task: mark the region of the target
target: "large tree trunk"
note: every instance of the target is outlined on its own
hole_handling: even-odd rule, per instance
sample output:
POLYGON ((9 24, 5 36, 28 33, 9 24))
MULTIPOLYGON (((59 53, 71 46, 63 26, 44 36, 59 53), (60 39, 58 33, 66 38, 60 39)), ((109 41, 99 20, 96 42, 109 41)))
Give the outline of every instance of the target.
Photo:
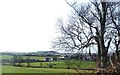
POLYGON ((101 68, 106 68, 107 66, 107 54, 105 54, 103 55, 102 53, 101 58, 101 68))
POLYGON ((100 20, 101 27, 100 28, 100 32, 99 41, 101 54, 100 61, 100 68, 106 68, 107 66, 107 48, 105 47, 104 38, 105 29, 106 17, 106 13, 107 11, 106 6, 106 2, 101 2, 102 6, 102 12, 100 20))

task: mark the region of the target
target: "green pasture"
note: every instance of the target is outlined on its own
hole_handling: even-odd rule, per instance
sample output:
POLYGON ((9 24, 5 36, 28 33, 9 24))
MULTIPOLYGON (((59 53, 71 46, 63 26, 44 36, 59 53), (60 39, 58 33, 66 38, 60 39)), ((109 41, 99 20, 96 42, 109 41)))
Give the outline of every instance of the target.
MULTIPOLYGON (((53 73, 55 74, 56 72, 56 75, 62 75, 64 72, 64 75, 68 75, 72 74, 73 75, 77 73, 77 72, 73 69, 79 66, 79 68, 95 68, 96 66, 96 62, 94 61, 86 61, 72 60, 68 60, 62 61, 60 60, 58 61, 42 62, 30 62, 30 67, 27 67, 28 63, 27 65, 27 62, 21 63, 22 67, 12 66, 12 63, 6 63, 2 65, 2 73, 43 73, 45 73, 41 75, 43 75, 47 73, 53 73), (50 65, 54 66, 51 68, 49 68, 49 64, 50 65), (68 67, 69 65, 71 69, 67 69, 68 67)), ((25 59, 29 57, 31 59, 35 58, 34 59, 42 60, 46 57, 34 56, 22 56, 23 59, 25 59)), ((9 55, 8 55, 4 55, 3 54, 2 59, 11 59, 14 57, 9 55)), ((92 71, 86 71, 80 70, 81 73, 89 73, 92 71)), ((18 64, 17 62, 16 64, 18 64)), ((35 74, 31 74, 33 75, 35 74)))
MULTIPOLYGON (((46 56, 47 57, 44 56, 17 56, 23 58, 23 59, 27 59, 29 57, 31 59, 33 59, 44 60, 44 58, 48 57, 46 56)), ((0 55, 0 59, 12 59, 14 57, 11 55, 0 55)), ((57 58, 62 58, 60 56, 57 58)), ((55 56, 50 56, 53 57, 55 56)))
MULTIPOLYGON (((50 62, 32 62, 31 61, 30 66, 41 67, 49 68, 50 63, 52 66, 53 64, 53 68, 67 68, 67 64, 66 66, 65 62, 61 61, 52 61, 50 62)), ((21 63, 21 65, 26 66, 27 66, 27 63, 21 63)))
POLYGON ((70 69, 60 69, 46 68, 36 68, 24 67, 20 67, 8 66, 4 66, 6 65, 2 66, 2 73, 76 73, 74 70, 70 69))
MULTIPOLYGON (((49 68, 49 65, 52 65, 53 68, 59 68, 64 69, 68 68, 68 66, 72 68, 74 68, 78 67, 76 63, 74 63, 74 62, 69 65, 71 66, 67 65, 67 63, 63 61, 52 61, 50 62, 30 62, 30 66, 35 67, 45 68, 49 68)), ((79 64, 79 68, 95 68, 96 67, 96 63, 92 61, 81 61, 81 62, 77 64, 79 64)), ((26 67, 27 67, 28 64, 25 62, 26 63, 21 63, 21 66, 26 67)), ((6 63, 3 65, 12 65, 12 63, 6 63)), ((18 64, 17 62, 16 65, 18 64)))
POLYGON ((0 55, 0 59, 12 59, 14 57, 11 55, 0 55))
MULTIPOLYGON (((21 57, 24 59, 28 58, 29 57, 31 58, 29 59, 33 59, 44 60, 45 57, 36 56, 18 56, 21 57)), ((11 55, 0 55, 0 58, 5 59, 12 59, 14 57, 11 55)))
MULTIPOLYGON (((14 75, 49 75, 47 74, 56 75, 79 75, 77 74, 78 72, 73 69, 62 69, 48 68, 36 68, 24 67, 20 67, 8 66, 4 65, 3 67, 2 65, 2 71, 3 75, 11 75, 9 74, 14 75), (4 74, 5 73, 7 74, 4 74)), ((82 74, 84 75, 85 72, 85 74, 88 73, 95 73, 93 71, 87 70, 79 70, 79 73, 84 73, 82 74)))
MULTIPOLYGON (((69 65, 71 68, 75 68, 79 66, 81 68, 92 68, 96 67, 96 62, 94 61, 85 61, 73 60, 65 61, 67 60, 63 61, 59 61, 61 60, 57 61, 45 62, 30 62, 30 66, 31 66, 35 67, 33 66, 37 67, 48 68, 50 64, 51 66, 52 64, 53 68, 62 68, 60 69, 64 68, 64 69, 68 67, 69 65)), ((29 57, 31 59, 35 59, 42 60, 46 57, 34 56, 20 56, 24 59, 25 59, 29 57)), ((2 59, 12 59, 13 57, 14 56, 8 55, 2 55, 2 59)), ((20 64, 24 67, 28 66, 27 65, 27 62, 23 63, 20 64)), ((11 63, 10 63, 6 63, 4 64, 11 65, 11 63)), ((18 64, 17 62, 16 64, 18 64)))

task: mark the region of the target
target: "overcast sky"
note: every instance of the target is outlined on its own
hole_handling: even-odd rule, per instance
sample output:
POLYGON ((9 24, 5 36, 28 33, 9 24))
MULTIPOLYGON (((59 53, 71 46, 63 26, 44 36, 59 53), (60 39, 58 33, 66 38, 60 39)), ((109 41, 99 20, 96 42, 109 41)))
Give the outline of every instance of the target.
POLYGON ((64 16, 67 14, 68 8, 64 0, 4 0, 0 1, 0 51, 13 51, 26 52, 46 50, 50 50, 51 42, 51 41, 55 36, 56 30, 55 25, 58 17, 63 16, 64 16))
POLYGON ((51 41, 55 38, 55 34, 57 30, 56 29, 55 25, 58 18, 59 17, 63 16, 63 17, 67 16, 69 11, 70 11, 70 7, 65 3, 65 0, 0 0, 0 51, 13 51, 24 52, 41 51, 51 50, 51 41))

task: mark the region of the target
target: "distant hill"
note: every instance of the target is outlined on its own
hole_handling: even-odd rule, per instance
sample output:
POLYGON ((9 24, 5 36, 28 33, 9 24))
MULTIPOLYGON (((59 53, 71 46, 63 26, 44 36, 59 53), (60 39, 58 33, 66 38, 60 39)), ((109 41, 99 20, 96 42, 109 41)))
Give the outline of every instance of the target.
POLYGON ((0 54, 5 55, 26 55, 28 53, 22 52, 0 52, 0 54))
POLYGON ((56 55, 60 55, 62 54, 55 51, 37 51, 35 52, 31 52, 27 53, 23 52, 0 52, 0 54, 5 55, 38 55, 49 56, 50 55, 51 56, 56 55))
POLYGON ((31 52, 26 55, 46 55, 44 56, 49 55, 62 55, 60 53, 53 51, 39 51, 35 52, 31 52))

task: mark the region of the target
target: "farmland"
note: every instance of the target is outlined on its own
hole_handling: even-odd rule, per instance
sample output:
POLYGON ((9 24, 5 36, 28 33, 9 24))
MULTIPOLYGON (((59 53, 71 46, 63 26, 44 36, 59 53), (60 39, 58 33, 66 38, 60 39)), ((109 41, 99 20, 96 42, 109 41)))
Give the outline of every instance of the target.
MULTIPOLYGON (((76 60, 78 61, 74 60, 65 61, 67 60, 62 61, 60 60, 58 61, 43 62, 30 62, 30 66, 28 67, 26 62, 22 63, 21 62, 21 67, 17 66, 14 66, 10 64, 12 63, 7 63, 3 65, 2 66, 2 73, 78 73, 74 70, 73 69, 74 68, 78 67, 76 66, 76 62, 80 62, 77 64, 81 64, 78 66, 81 68, 92 68, 96 67, 96 66, 95 62, 91 61, 80 61, 76 60), (70 67, 72 68, 70 69, 68 69, 69 64, 68 66, 67 62, 71 62, 70 67), (49 65, 52 65, 52 67, 49 67, 49 65)), ((46 57, 33 56, 30 56, 30 58, 35 58, 41 60, 42 60, 46 57)), ((12 56, 7 56, 9 55, 5 56, 5 55, 1 58, 4 59, 12 59, 12 56)), ((24 57, 24 59, 28 57, 26 56, 22 56, 23 59, 24 57)), ((86 74, 86 71, 83 71, 81 69, 81 73, 83 72, 83 73, 85 72, 86 74)), ((87 71, 88 73, 91 71, 87 71)), ((18 64, 17 62, 16 64, 18 64)))
POLYGON ((0 55, 0 59, 12 59, 13 56, 9 55, 0 55))
MULTIPOLYGON (((77 72, 75 70, 71 69, 61 69, 47 68, 36 68, 24 67, 20 67, 8 66, 4 65, 3 67, 2 65, 2 72, 3 74, 1 75, 22 75, 20 74, 25 75, 39 75, 37 74, 42 75, 49 75, 47 74, 56 75, 60 75, 64 74, 65 75, 77 75, 77 72)), ((93 73, 93 71, 87 71, 89 70, 83 71, 85 70, 80 70, 80 73, 84 73, 82 74, 87 73, 93 73)))
POLYGON ((6 66, 4 65, 2 68, 3 73, 14 73, 12 72, 17 73, 62 73, 60 72, 65 73, 75 73, 75 71, 74 70, 64 69, 58 69, 44 68, 36 68, 24 67, 20 67, 6 66))

